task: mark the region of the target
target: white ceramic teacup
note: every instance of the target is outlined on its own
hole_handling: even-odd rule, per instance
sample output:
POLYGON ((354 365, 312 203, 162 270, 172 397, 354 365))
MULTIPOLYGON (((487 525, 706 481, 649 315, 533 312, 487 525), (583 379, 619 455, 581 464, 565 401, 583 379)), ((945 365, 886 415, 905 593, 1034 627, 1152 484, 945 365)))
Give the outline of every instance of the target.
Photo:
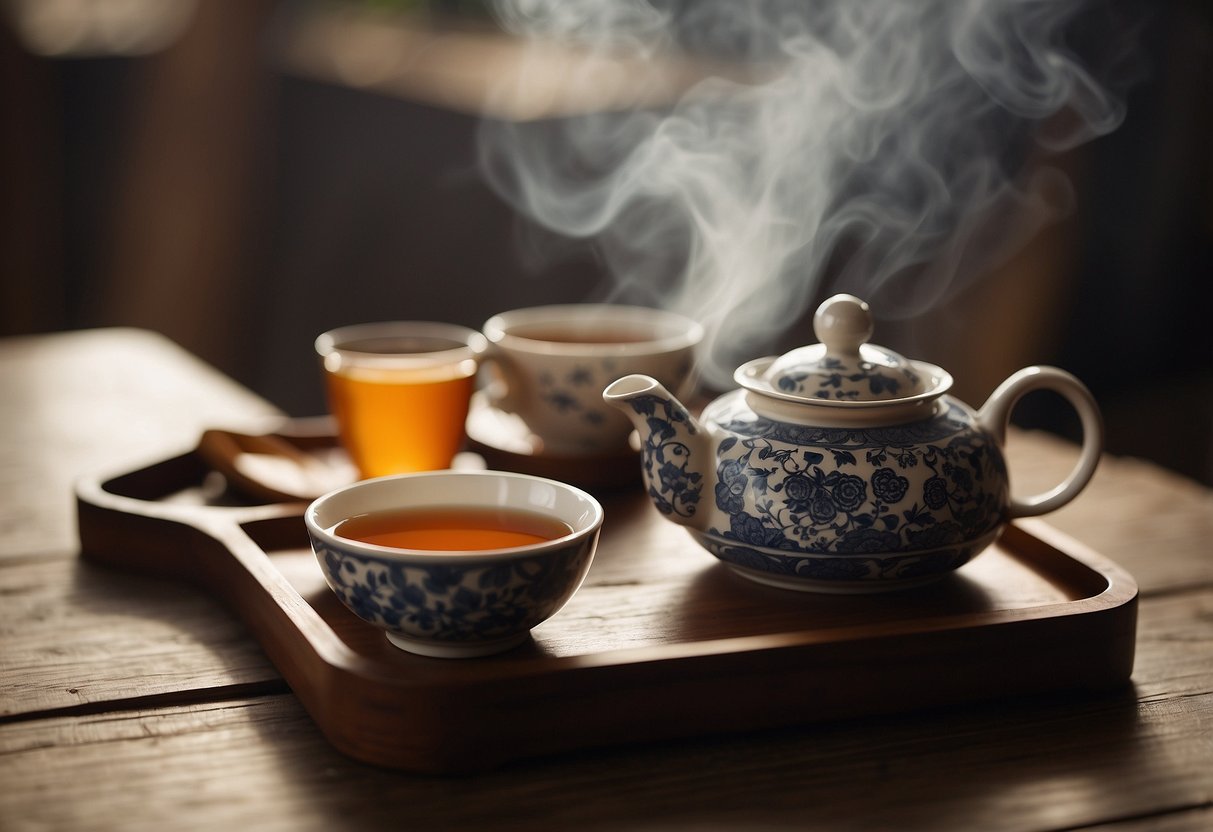
POLYGON ((694 349, 704 335, 702 325, 681 315, 651 308, 610 304, 577 304, 533 307, 501 313, 490 318, 482 329, 490 344, 486 359, 496 379, 486 390, 491 405, 519 417, 540 442, 544 454, 578 456, 625 451, 632 425, 621 413, 603 404, 600 391, 618 377, 637 372, 655 377, 668 386, 686 391, 694 363, 694 349))

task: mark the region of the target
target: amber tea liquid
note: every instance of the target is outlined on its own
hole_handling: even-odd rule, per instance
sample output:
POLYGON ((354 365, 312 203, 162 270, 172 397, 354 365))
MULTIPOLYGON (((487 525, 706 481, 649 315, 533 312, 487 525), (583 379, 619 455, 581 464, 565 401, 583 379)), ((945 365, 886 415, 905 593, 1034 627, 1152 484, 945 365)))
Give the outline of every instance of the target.
POLYGON ((333 534, 344 538, 371 544, 405 549, 456 552, 511 548, 545 542, 572 533, 571 527, 561 521, 536 513, 511 509, 451 506, 400 509, 363 514, 342 521, 333 528, 333 534))
POLYGON ((475 368, 471 362, 461 362, 453 366, 407 370, 350 367, 326 373, 329 403, 338 424, 344 446, 363 477, 368 477, 448 468, 461 445, 474 382, 475 368))

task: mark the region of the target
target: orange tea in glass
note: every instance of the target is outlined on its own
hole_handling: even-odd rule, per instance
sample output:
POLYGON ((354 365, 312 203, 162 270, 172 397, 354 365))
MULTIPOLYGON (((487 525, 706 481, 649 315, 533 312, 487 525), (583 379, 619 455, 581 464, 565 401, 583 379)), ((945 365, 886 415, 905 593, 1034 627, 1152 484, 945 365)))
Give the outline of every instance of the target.
POLYGON ((457 325, 429 322, 404 321, 356 325, 325 332, 314 344, 323 364, 330 407, 337 423, 340 440, 363 478, 449 468, 464 439, 465 424, 480 355, 487 343, 479 333, 457 325))

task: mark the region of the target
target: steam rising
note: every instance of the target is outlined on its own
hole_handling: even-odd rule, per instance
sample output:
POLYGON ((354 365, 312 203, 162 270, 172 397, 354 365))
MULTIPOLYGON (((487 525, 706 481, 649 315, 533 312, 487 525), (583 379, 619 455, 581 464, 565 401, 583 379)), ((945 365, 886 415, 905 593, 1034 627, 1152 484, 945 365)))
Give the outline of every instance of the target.
POLYGON ((1027 161, 1075 146, 1117 127, 1123 111, 1067 50, 1064 35, 1075 5, 1051 0, 838 0, 834 2, 705 0, 683 4, 624 0, 498 0, 498 13, 506 28, 526 37, 572 39, 602 61, 587 63, 586 89, 619 82, 622 73, 602 73, 602 66, 642 67, 622 74, 638 100, 653 100, 694 58, 707 70, 672 97, 666 107, 590 114, 545 123, 485 122, 481 132, 481 164, 495 190, 536 221, 565 235, 594 238, 617 283, 617 298, 676 309, 704 323, 719 368, 705 367, 710 383, 724 383, 738 355, 769 342, 773 331, 793 323, 823 288, 854 293, 907 316, 921 313, 1018 248, 1041 224, 1069 209, 1070 189, 1060 174, 1027 161))

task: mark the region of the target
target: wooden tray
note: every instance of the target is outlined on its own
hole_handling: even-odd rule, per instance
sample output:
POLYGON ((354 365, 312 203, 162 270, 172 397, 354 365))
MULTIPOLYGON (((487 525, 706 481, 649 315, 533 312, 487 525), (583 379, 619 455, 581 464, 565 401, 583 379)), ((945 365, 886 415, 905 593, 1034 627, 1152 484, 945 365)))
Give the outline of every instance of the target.
MULTIPOLYGON (((1064 690, 1099 691, 1123 684, 1133 671, 1137 585, 1121 568, 1040 522, 1022 522, 956 574, 924 589, 870 596, 822 596, 764 587, 736 576, 692 542, 683 529, 661 518, 639 490, 602 494, 606 517, 599 552, 583 587, 561 612, 535 629, 531 642, 500 656, 470 660, 431 659, 404 653, 344 608, 326 586, 309 548, 302 519, 303 503, 250 505, 229 495, 195 451, 120 475, 82 481, 76 490, 83 558, 115 567, 188 579, 227 601, 248 626, 326 736, 341 750, 363 761, 422 772, 462 772, 496 766, 511 759, 584 747, 764 728, 1064 690)), ((287 436, 304 448, 331 445, 331 437, 287 436)))

